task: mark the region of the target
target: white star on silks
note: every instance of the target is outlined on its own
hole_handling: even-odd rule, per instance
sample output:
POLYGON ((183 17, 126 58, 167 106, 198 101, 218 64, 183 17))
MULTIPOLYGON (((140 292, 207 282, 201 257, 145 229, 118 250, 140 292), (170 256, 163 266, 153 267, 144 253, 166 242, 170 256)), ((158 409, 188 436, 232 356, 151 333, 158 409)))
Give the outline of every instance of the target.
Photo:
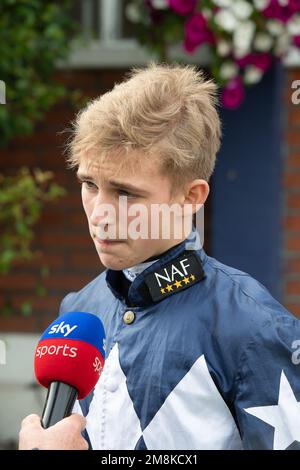
POLYGON ((245 409, 246 412, 262 420, 275 428, 274 435, 274 450, 284 450, 295 441, 300 441, 300 403, 296 399, 292 389, 283 371, 281 372, 278 405, 255 407, 245 409))

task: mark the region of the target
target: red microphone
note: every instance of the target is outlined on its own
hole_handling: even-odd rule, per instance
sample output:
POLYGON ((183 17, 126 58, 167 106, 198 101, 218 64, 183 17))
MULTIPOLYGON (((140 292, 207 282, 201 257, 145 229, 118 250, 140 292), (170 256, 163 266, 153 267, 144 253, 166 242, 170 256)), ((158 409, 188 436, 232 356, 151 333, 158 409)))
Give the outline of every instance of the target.
POLYGON ((103 324, 97 316, 84 312, 69 312, 53 321, 41 337, 35 351, 34 367, 37 380, 42 385, 48 388, 48 392, 42 416, 42 424, 44 428, 55 424, 62 419, 71 414, 76 399, 84 399, 94 388, 104 367, 105 353, 105 334, 103 324))

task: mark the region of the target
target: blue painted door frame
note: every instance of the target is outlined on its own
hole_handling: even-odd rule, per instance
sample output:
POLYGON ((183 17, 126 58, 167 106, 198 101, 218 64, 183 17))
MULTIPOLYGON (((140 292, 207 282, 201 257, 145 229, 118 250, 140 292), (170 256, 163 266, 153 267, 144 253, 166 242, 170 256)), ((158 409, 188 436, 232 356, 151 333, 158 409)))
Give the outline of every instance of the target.
POLYGON ((267 73, 262 81, 248 90, 246 99, 240 108, 234 111, 221 109, 221 116, 223 127, 222 147, 218 155, 217 163, 212 182, 211 202, 212 210, 211 250, 213 256, 222 262, 247 272, 264 284, 278 300, 281 296, 281 254, 282 159, 281 145, 282 141, 282 130, 281 119, 283 70, 277 65, 267 73))

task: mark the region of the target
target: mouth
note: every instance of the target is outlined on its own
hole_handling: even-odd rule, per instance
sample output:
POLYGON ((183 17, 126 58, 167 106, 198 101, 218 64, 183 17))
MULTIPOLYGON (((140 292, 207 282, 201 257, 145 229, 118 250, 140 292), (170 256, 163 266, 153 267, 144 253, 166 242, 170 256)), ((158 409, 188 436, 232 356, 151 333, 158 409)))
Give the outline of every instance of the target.
POLYGON ((115 240, 101 239, 97 237, 94 238, 94 239, 98 245, 103 247, 108 246, 113 246, 122 243, 124 243, 124 241, 119 240, 115 240))

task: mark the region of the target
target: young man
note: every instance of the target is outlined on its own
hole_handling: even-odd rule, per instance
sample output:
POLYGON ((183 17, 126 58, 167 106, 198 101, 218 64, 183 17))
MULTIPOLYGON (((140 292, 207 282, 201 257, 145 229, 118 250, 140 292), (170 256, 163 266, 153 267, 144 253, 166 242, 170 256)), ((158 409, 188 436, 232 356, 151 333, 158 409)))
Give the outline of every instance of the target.
MULTIPOLYGON (((133 71, 130 78, 87 106, 77 117, 69 162, 76 168, 82 187, 82 200, 91 236, 101 262, 107 269, 79 292, 70 294, 63 300, 60 311, 87 311, 98 315, 103 321, 107 337, 105 367, 93 394, 76 405, 75 409, 86 417, 86 438, 93 449, 290 449, 300 445, 300 385, 299 370, 300 322, 273 299, 263 286, 248 275, 220 263, 207 255, 197 242, 197 231, 192 216, 206 200, 209 190, 208 182, 213 170, 220 143, 220 123, 216 108, 214 83, 204 80, 202 74, 191 66, 151 65, 145 69, 133 71), (163 204, 165 210, 159 218, 153 216, 153 208, 163 204), (189 214, 179 210, 165 211, 174 205, 179 209, 190 207, 189 214), (136 221, 137 203, 143 216, 136 221)), ((86 444, 80 436, 84 418, 75 415, 58 423, 59 429, 42 430, 37 415, 24 420, 19 448, 83 448, 86 444), (70 425, 71 418, 76 425, 68 443, 60 444, 60 431, 70 425)))

